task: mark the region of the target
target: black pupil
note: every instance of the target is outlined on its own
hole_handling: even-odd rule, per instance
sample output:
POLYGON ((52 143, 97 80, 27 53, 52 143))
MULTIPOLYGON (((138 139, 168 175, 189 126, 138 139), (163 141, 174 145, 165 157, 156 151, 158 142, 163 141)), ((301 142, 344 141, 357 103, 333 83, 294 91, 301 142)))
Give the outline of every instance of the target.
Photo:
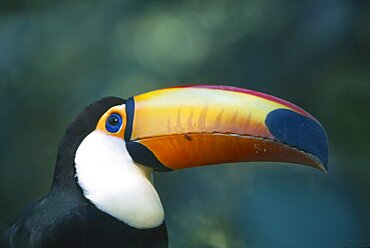
POLYGON ((118 117, 116 116, 111 116, 108 121, 109 125, 114 126, 116 126, 119 122, 118 117))

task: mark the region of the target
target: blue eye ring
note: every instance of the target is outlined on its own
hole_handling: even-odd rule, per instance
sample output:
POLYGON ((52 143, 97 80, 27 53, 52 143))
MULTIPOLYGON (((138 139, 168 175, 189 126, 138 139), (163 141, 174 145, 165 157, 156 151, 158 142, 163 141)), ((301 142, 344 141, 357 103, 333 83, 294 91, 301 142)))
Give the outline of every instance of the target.
POLYGON ((113 133, 117 133, 120 129, 122 125, 122 118, 119 114, 113 113, 106 119, 106 122, 105 127, 108 132, 113 133))

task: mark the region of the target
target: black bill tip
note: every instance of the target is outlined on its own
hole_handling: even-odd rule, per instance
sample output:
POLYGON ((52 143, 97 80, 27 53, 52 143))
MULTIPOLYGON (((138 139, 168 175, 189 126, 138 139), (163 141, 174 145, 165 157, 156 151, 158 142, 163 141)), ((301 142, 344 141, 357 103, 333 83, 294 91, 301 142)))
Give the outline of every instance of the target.
POLYGON ((267 116, 265 121, 266 125, 271 133, 278 141, 305 152, 313 155, 317 157, 325 168, 327 171, 328 159, 328 139, 325 131, 321 124, 313 119, 309 118, 291 110, 285 109, 277 109, 270 112, 267 116))

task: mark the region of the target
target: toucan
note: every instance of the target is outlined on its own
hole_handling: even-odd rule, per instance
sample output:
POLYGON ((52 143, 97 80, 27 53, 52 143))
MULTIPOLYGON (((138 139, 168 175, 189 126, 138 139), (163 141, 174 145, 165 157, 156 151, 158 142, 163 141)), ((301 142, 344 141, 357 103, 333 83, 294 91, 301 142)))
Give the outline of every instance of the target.
POLYGON ((257 162, 261 161, 282 162, 305 165, 326 171, 328 162, 328 140, 324 128, 312 115, 293 104, 286 101, 260 92, 228 86, 210 85, 187 85, 156 90, 129 98, 125 100, 118 97, 107 97, 97 101, 86 107, 69 126, 60 142, 52 185, 49 193, 26 208, 5 234, 0 247, 70 247, 168 247, 168 238, 163 208, 159 196, 152 183, 152 171, 165 172, 199 166, 236 162, 257 162))

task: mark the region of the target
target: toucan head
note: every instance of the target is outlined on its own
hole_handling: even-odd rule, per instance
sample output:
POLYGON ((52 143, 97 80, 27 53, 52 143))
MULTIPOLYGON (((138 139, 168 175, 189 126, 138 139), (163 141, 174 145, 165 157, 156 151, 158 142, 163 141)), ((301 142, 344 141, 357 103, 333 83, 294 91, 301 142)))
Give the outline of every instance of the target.
POLYGON ((85 196, 99 209, 136 228, 150 228, 160 225, 164 218, 163 209, 157 193, 151 183, 151 174, 152 170, 164 172, 193 167, 223 163, 261 161, 270 162, 282 162, 307 165, 326 172, 328 160, 328 140, 324 129, 316 119, 300 108, 288 102, 269 95, 249 90, 226 86, 200 85, 191 85, 162 89, 135 96, 125 100, 114 98, 111 104, 105 104, 97 119, 90 123, 94 128, 84 135, 82 142, 78 145, 74 159, 77 181, 85 196))

